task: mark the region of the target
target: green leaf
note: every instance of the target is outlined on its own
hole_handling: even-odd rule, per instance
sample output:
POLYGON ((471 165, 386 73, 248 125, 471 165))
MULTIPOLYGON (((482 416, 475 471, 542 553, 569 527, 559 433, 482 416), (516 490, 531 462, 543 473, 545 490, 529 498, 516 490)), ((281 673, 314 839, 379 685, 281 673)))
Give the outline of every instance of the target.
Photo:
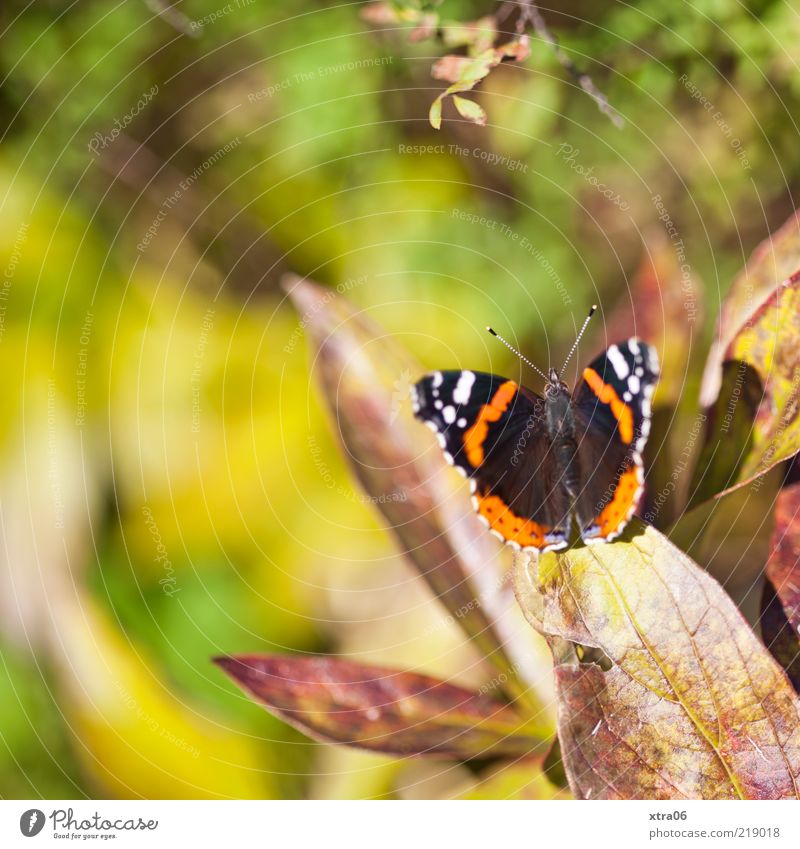
POLYGON ((739 331, 728 348, 728 357, 749 363, 759 374, 764 390, 753 428, 753 448, 742 469, 740 477, 746 479, 761 474, 800 451, 800 272, 779 285, 739 331))
POLYGON ((364 320, 342 296, 299 278, 290 278, 291 295, 307 330, 323 398, 329 406, 353 472, 409 560, 453 618, 495 668, 498 687, 512 698, 524 700, 535 713, 543 710, 526 680, 532 647, 517 630, 496 555, 496 546, 472 511, 465 484, 446 464, 431 433, 414 420, 411 408, 411 385, 423 369, 382 331, 364 320))
POLYGON ((718 583, 653 528, 636 522, 613 544, 575 548, 563 554, 546 554, 537 559, 518 558, 515 570, 516 595, 531 624, 549 638, 554 653, 559 712, 559 731, 564 763, 573 793, 580 798, 797 798, 800 785, 800 703, 783 672, 755 636, 718 583), (608 662, 579 663, 576 644, 590 647, 608 662))
POLYGON ((429 122, 433 128, 439 130, 441 126, 442 116, 442 95, 432 102, 429 112, 429 122))
POLYGON ((753 439, 753 424, 763 392, 757 370, 745 362, 730 360, 723 364, 721 389, 715 403, 707 412, 703 446, 693 473, 688 510, 734 486, 739 478, 739 473, 751 450, 753 439))
POLYGON ((757 617, 758 598, 752 589, 760 583, 764 564, 769 552, 774 500, 780 488, 782 469, 776 469, 745 484, 738 484, 684 512, 668 531, 668 538, 704 569, 723 584, 727 593, 746 618, 754 625, 757 617))
POLYGON ((487 119, 486 113, 480 105, 471 100, 453 95, 453 102, 457 110, 461 116, 470 121, 481 126, 485 126, 487 119))
POLYGON ((524 757, 544 750, 545 745, 537 732, 509 706, 490 697, 423 675, 356 663, 330 657, 242 656, 216 659, 216 663, 267 709, 310 736, 325 742, 344 744, 398 756, 426 756, 461 760, 494 757, 524 757))
POLYGON ((720 388, 720 368, 723 361, 731 357, 726 353, 736 337, 749 320, 774 293, 779 285, 800 269, 800 212, 795 212, 778 231, 772 234, 756 248, 746 266, 735 279, 722 307, 718 323, 717 335, 706 364, 700 402, 707 407, 715 402, 720 388))

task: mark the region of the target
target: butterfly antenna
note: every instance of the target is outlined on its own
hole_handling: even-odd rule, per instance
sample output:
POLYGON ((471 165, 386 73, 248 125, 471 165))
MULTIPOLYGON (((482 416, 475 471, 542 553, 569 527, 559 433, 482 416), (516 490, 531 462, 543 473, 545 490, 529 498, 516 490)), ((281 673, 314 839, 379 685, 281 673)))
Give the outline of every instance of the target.
POLYGON ((597 309, 597 304, 591 306, 591 308, 579 332, 573 345, 568 354, 560 372, 559 377, 563 376, 563 375, 570 360, 577 349, 579 342, 587 327, 590 320, 597 309))
POLYGON ((494 331, 491 327, 487 326, 486 328, 489 333, 497 338, 522 361, 528 365, 545 379, 545 381, 549 381, 549 377, 502 337, 494 331))

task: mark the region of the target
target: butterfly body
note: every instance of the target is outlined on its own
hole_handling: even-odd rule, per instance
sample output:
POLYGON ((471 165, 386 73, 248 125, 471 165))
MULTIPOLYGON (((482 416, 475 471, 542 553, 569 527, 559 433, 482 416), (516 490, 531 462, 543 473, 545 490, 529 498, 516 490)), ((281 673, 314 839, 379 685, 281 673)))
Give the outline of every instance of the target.
POLYGON ((641 453, 650 430, 650 401, 658 376, 658 364, 654 349, 635 338, 611 347, 584 370, 574 393, 552 368, 549 373, 543 397, 514 381, 490 374, 470 371, 435 372, 415 384, 415 415, 435 431, 448 461, 470 480, 474 509, 495 535, 512 547, 538 551, 557 550, 568 546, 573 521, 583 541, 590 544, 612 540, 622 532, 638 505, 644 481, 641 453))

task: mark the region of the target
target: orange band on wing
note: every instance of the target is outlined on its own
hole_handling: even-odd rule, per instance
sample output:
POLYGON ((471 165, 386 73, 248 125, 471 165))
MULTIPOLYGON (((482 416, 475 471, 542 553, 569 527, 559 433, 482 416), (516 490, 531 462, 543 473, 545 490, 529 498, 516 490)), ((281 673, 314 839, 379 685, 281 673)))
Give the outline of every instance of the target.
POLYGON ((530 519, 525 519, 515 514, 501 498, 495 495, 486 495, 477 497, 478 513, 487 519, 491 528, 499 532, 506 541, 516 542, 523 547, 527 546, 544 547, 546 528, 530 519))
POLYGON ((583 373, 583 378, 601 402, 610 406, 612 413, 618 422, 620 437, 625 444, 629 444, 633 441, 634 431, 632 409, 621 400, 612 386, 604 382, 600 376, 594 369, 586 368, 583 373))
POLYGON ((599 536, 605 538, 620 531, 622 526, 627 523, 636 508, 642 482, 640 466, 632 466, 620 476, 612 499, 596 519, 595 523, 599 529, 599 536))
POLYGON ((484 445, 489 429, 489 424, 498 420, 506 410, 517 391, 518 387, 514 381, 508 380, 499 387, 488 404, 484 404, 481 408, 474 424, 465 432, 463 441, 467 459, 472 466, 476 468, 480 465, 484 458, 484 445))

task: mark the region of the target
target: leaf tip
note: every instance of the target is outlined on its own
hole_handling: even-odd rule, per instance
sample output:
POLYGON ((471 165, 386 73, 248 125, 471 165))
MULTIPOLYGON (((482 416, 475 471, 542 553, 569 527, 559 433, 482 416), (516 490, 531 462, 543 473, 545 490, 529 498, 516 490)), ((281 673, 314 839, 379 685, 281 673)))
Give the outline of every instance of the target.
POLYGON ((429 111, 429 122, 434 129, 439 130, 441 126, 442 114, 442 103, 441 98, 437 98, 432 104, 429 111))

